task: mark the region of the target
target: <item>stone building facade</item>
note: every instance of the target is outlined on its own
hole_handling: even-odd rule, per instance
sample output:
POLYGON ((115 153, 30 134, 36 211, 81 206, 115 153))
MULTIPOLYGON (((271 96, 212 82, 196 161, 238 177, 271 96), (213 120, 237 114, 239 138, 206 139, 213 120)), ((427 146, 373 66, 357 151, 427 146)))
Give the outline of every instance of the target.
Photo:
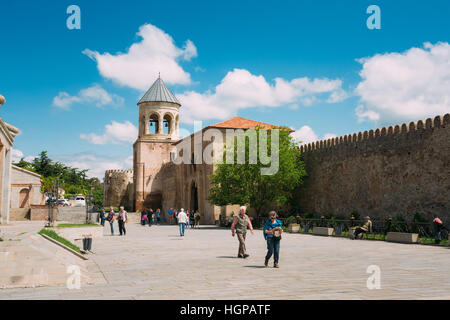
MULTIPOLYGON (((221 217, 238 213, 239 205, 232 205, 221 207, 212 205, 208 200, 210 186, 209 177, 214 171, 214 165, 205 163, 198 164, 194 160, 194 154, 197 147, 200 155, 210 142, 195 139, 194 136, 202 135, 207 129, 215 129, 222 133, 227 129, 245 129, 258 127, 273 128, 271 125, 238 117, 204 128, 195 134, 180 140, 179 135, 179 115, 180 103, 159 77, 138 103, 139 111, 139 120, 138 137, 133 146, 133 170, 109 170, 105 172, 104 187, 104 206, 128 206, 129 210, 141 211, 145 207, 155 209, 160 208, 163 213, 163 220, 170 221, 167 212, 170 208, 200 210, 202 224, 213 224, 218 222, 221 217), (187 151, 192 156, 188 163, 175 164, 170 155, 182 146, 188 144, 187 151)), ((214 144, 213 149, 218 146, 214 144)))
MULTIPOLYGON (((10 189, 11 179, 11 161, 12 149, 15 136, 18 134, 19 130, 6 122, 0 117, 0 224, 9 223, 10 194, 11 188, 10 189)), ((5 98, 0 94, 0 108, 5 102, 5 98)))
POLYGON ((429 119, 348 135, 300 146, 309 177, 304 188, 299 191, 298 198, 300 206, 304 212, 348 216, 355 209, 362 215, 394 217, 398 215, 410 217, 417 212, 429 218, 435 213, 446 219, 450 218, 450 114, 429 119))
POLYGON ((31 205, 38 205, 43 204, 43 195, 41 191, 42 182, 40 175, 35 173, 16 166, 12 164, 11 187, 11 195, 10 208, 30 208, 31 205))
POLYGON ((12 165, 11 178, 10 205, 10 221, 23 221, 30 218, 30 207, 44 204, 44 196, 41 190, 42 183, 40 175, 25 169, 12 165))
POLYGON ((110 207, 111 206, 115 207, 124 206, 128 210, 132 210, 134 206, 133 200, 134 198, 133 170, 105 170, 104 185, 104 195, 103 202, 104 206, 110 207))
MULTIPOLYGON (((450 218, 450 143, 449 114, 422 121, 363 132, 300 146, 308 175, 305 186, 298 191, 298 202, 303 212, 348 216, 353 210, 373 216, 412 215, 417 212, 428 216, 436 213, 450 218)), ((258 127, 270 129, 272 125, 238 117, 210 126, 180 140, 178 136, 180 103, 159 77, 138 103, 139 111, 139 122, 138 137, 133 146, 133 170, 110 170, 105 172, 105 206, 126 206, 130 210, 140 211, 145 207, 162 210, 164 220, 168 221, 167 210, 172 207, 199 210, 202 216, 202 223, 212 224, 223 218, 238 212, 238 205, 221 207, 212 205, 208 200, 210 186, 210 176, 215 170, 214 165, 196 161, 196 149, 202 155, 212 139, 201 138, 208 129, 215 129, 222 133, 228 129, 246 129, 258 127), (180 149, 191 156, 189 161, 178 164, 170 157, 180 149)), ((213 150, 218 146, 214 139, 213 150)))

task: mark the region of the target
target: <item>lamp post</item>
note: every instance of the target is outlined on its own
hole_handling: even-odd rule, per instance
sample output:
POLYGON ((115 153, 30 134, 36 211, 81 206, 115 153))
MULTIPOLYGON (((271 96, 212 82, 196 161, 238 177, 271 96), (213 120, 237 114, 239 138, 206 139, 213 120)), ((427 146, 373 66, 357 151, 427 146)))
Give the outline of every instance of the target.
POLYGON ((86 211, 86 224, 89 223, 90 218, 89 215, 89 204, 92 203, 93 203, 93 193, 94 187, 91 185, 90 189, 90 193, 86 195, 85 199, 86 211))
POLYGON ((54 219, 53 220, 54 214, 53 210, 57 200, 57 197, 55 197, 55 189, 54 187, 56 183, 55 184, 55 180, 52 180, 52 182, 49 194, 48 205, 48 210, 49 208, 48 215, 48 220, 47 227, 52 227, 54 219))

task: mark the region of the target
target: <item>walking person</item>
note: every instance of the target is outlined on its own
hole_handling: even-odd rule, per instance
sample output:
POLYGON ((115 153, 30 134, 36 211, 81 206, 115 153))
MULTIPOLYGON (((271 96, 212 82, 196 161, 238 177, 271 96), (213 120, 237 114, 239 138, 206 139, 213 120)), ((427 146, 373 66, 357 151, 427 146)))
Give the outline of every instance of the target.
POLYGON ((178 221, 180 233, 181 238, 184 234, 186 223, 188 219, 186 213, 185 213, 183 208, 182 207, 180 211, 178 214, 177 219, 178 217, 178 221))
POLYGON ((114 207, 110 207, 110 211, 107 217, 107 219, 110 225, 111 234, 113 237, 114 233, 114 229, 113 224, 114 224, 115 212, 113 208, 114 207))
POLYGON ((144 226, 145 226, 147 219, 147 208, 143 208, 143 209, 141 213, 141 225, 144 226))
POLYGON ((199 227, 200 217, 200 213, 197 211, 199 210, 197 210, 194 215, 195 222, 195 226, 198 228, 199 227))
POLYGON ((263 232, 264 237, 267 242, 267 248, 268 250, 265 259, 264 265, 267 267, 270 259, 273 254, 274 258, 274 268, 279 268, 279 257, 280 247, 281 233, 283 232, 282 227, 282 222, 277 219, 277 213, 274 211, 269 212, 269 217, 266 221, 264 225, 263 232))
POLYGON ((161 217, 160 219, 161 212, 159 208, 158 208, 156 212, 156 224, 159 225, 160 223, 160 221, 161 217))
POLYGON ((433 214, 433 218, 434 218, 432 222, 434 231, 435 241, 436 244, 439 244, 441 240, 441 233, 442 229, 445 229, 445 227, 443 224, 442 220, 435 214, 433 214))
POLYGON ((195 215, 193 211, 192 211, 190 215, 189 216, 189 223, 191 227, 192 230, 195 226, 195 215))
POLYGON ((173 208, 170 208, 168 211, 169 220, 170 224, 172 224, 173 216, 173 208))
POLYGON ((125 224, 126 223, 128 219, 127 212, 125 211, 123 206, 121 206, 118 214, 118 218, 119 232, 121 236, 124 235, 126 235, 126 231, 125 224))
POLYGON ((246 258, 250 256, 246 251, 245 241, 246 237, 247 229, 248 227, 252 235, 254 234, 252 225, 250 220, 248 216, 245 212, 246 212, 246 207, 241 205, 239 213, 234 220, 231 227, 232 236, 234 236, 236 232, 239 242, 238 258, 246 258))
POLYGON ((105 215, 105 210, 106 209, 102 208, 99 214, 99 217, 101 226, 104 226, 106 218, 105 215))
POLYGON ((151 227, 151 226, 153 222, 153 209, 151 208, 147 211, 147 215, 149 227, 151 227))
POLYGON ((174 224, 177 224, 177 219, 178 213, 177 209, 174 209, 173 214, 173 218, 174 224))
POLYGON ((189 228, 190 224, 190 222, 191 210, 186 210, 186 217, 187 215, 186 224, 186 228, 189 228))

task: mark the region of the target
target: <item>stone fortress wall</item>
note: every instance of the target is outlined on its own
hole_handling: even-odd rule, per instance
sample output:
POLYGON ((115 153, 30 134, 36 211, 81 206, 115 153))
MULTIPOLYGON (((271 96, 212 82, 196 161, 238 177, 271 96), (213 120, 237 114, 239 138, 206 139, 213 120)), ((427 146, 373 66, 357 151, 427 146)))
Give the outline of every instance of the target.
POLYGON ((446 115, 410 123, 357 133, 308 144, 301 146, 301 151, 309 177, 306 181, 305 186, 298 191, 297 199, 303 212, 325 214, 330 213, 347 217, 355 209, 362 215, 368 215, 372 217, 395 216, 399 215, 410 218, 417 212, 429 218, 435 213, 446 219, 450 219, 450 113, 446 115))
POLYGON ((132 210, 134 205, 134 199, 133 170, 105 170, 104 187, 104 197, 103 206, 107 208, 111 206, 115 207, 124 206, 128 210, 132 210))

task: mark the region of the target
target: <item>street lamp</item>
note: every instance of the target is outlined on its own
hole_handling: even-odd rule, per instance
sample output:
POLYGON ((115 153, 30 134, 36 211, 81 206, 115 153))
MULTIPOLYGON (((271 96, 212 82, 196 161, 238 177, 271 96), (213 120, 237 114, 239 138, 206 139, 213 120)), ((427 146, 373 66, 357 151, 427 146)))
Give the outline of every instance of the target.
POLYGON ((90 193, 85 196, 86 215, 86 224, 89 223, 90 218, 89 217, 89 204, 92 203, 93 205, 93 194, 94 186, 91 185, 90 189, 90 193))

